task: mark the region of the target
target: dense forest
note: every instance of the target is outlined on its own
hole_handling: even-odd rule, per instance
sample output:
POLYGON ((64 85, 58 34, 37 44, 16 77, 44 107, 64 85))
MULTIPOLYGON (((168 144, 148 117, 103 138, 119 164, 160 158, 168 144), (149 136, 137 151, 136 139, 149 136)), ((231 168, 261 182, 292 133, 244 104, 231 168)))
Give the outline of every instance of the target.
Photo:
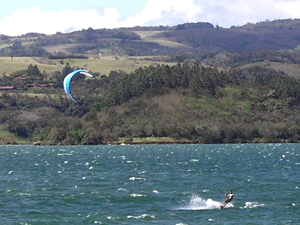
POLYGON ((0 55, 9 57, 38 56, 62 59, 75 57, 88 58, 99 53, 106 54, 134 56, 146 55, 150 57, 157 54, 166 57, 171 62, 178 62, 171 65, 157 63, 150 66, 143 66, 129 73, 121 69, 111 71, 106 75, 91 71, 98 79, 88 79, 83 76, 78 76, 72 82, 72 90, 80 104, 76 104, 66 97, 62 87, 63 78, 75 68, 65 62, 61 71, 51 72, 41 71, 37 65, 31 64, 25 69, 1 75, 0 116, 0 144, 25 144, 32 143, 49 145, 66 144, 75 145, 127 143, 235 143, 300 142, 300 53, 297 48, 300 42, 296 37, 300 29, 296 29, 300 24, 299 20, 284 20, 282 21, 266 22, 225 29, 206 23, 184 24, 173 27, 143 27, 95 30, 89 29, 68 34, 58 33, 54 35, 28 34, 15 38, 0 36, 1 42, 7 44, 0 48, 0 55), (60 49, 64 45, 71 45, 70 49, 64 52, 49 51, 49 47, 54 45, 60 49), (179 44, 174 47, 162 45, 158 42, 162 37, 179 44), (139 32, 150 32, 154 41, 145 40, 139 32), (276 41, 278 31, 286 35, 281 41, 276 41), (233 35, 236 39, 232 42, 226 43, 233 35), (266 42, 264 38, 270 39, 271 32, 273 39, 266 42), (187 29, 192 35, 186 35, 187 29), (242 32, 244 37, 239 39, 242 32), (210 40, 211 35, 216 36, 210 40))

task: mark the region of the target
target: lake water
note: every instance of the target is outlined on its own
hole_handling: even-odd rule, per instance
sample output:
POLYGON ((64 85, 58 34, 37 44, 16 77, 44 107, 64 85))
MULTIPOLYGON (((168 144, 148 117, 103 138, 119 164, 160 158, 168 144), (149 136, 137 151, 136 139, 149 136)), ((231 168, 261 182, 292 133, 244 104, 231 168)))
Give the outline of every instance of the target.
POLYGON ((1 178, 0 187, 0 224, 33 224, 37 225, 50 224, 149 224, 172 225, 216 224, 300 224, 300 144, 241 144, 223 145, 163 145, 111 146, 0 146, 0 174, 1 178), (226 198, 221 192, 228 192, 234 190, 234 200, 220 211, 219 207, 226 198))

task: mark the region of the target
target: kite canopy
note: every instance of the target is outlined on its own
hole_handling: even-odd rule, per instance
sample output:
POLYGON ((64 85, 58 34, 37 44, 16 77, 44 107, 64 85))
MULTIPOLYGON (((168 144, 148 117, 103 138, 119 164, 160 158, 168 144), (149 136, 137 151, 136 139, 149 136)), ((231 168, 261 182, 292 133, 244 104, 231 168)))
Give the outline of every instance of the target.
POLYGON ((63 84, 65 93, 76 103, 78 103, 78 102, 74 96, 73 95, 71 91, 71 82, 73 78, 74 77, 78 74, 82 74, 86 76, 91 78, 95 78, 94 76, 87 71, 86 70, 78 69, 80 70, 76 70, 68 74, 64 79, 64 80, 63 84))

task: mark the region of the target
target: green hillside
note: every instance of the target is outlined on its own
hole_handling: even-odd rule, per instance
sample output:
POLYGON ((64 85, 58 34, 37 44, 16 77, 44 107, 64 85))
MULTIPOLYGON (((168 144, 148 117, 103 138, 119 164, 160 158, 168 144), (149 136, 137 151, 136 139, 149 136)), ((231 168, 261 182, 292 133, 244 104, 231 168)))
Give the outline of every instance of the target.
POLYGON ((16 37, 0 36, 0 89, 0 144, 42 144, 53 145, 61 144, 180 143, 250 143, 273 142, 299 142, 300 138, 300 79, 300 53, 298 49, 299 20, 280 20, 247 25, 225 29, 206 23, 183 24, 172 27, 142 27, 96 30, 90 29, 64 34, 47 35, 31 33, 16 37), (65 76, 76 68, 84 68, 96 76, 95 80, 79 77, 72 81, 72 90, 80 104, 75 104, 66 96, 62 88, 62 83, 65 76))
POLYGON ((8 57, 13 56, 18 57, 23 56, 67 58, 72 57, 82 57, 117 56, 160 56, 165 55, 174 56, 184 54, 198 54, 204 51, 215 52, 239 52, 259 50, 264 48, 278 50, 292 50, 297 49, 300 44, 299 38, 300 32, 300 20, 296 19, 280 20, 261 22, 254 24, 249 23, 243 26, 238 27, 224 28, 201 22, 182 24, 176 26, 142 27, 111 29, 88 29, 65 34, 61 33, 57 33, 53 35, 48 35, 33 33, 26 34, 16 37, 0 35, 0 56, 4 56, 8 57))
MULTIPOLYGON (((129 74, 122 71, 111 71, 109 76, 99 77, 95 80, 76 79, 73 83, 73 93, 78 99, 80 103, 76 104, 66 97, 60 85, 66 71, 71 68, 67 66, 50 81, 55 82, 55 87, 29 87, 26 81, 9 80, 12 84, 16 84, 17 89, 10 91, 3 91, 0 100, 0 117, 1 125, 0 140, 2 144, 38 143, 43 144, 91 144, 156 142, 167 143, 208 143, 271 142, 298 142, 300 138, 299 116, 300 82, 297 78, 291 77, 280 71, 257 66, 246 68, 233 68, 229 70, 221 70, 215 67, 206 67, 195 64, 179 63, 173 66, 165 65, 142 67, 129 74)), ((26 71, 28 79, 32 79, 38 82, 37 72, 33 74, 28 73, 37 67, 30 65, 26 71)))

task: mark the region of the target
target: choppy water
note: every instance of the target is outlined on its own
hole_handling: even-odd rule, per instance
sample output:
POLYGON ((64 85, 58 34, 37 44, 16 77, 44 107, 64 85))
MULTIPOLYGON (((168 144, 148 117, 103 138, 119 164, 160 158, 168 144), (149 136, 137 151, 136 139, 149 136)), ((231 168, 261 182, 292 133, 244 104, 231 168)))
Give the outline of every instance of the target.
POLYGON ((135 224, 187 225, 201 224, 300 224, 300 144, 246 144, 244 145, 156 145, 134 146, 0 146, 0 224, 135 224), (225 199, 221 192, 234 191, 235 197, 222 211, 218 208, 225 199))

